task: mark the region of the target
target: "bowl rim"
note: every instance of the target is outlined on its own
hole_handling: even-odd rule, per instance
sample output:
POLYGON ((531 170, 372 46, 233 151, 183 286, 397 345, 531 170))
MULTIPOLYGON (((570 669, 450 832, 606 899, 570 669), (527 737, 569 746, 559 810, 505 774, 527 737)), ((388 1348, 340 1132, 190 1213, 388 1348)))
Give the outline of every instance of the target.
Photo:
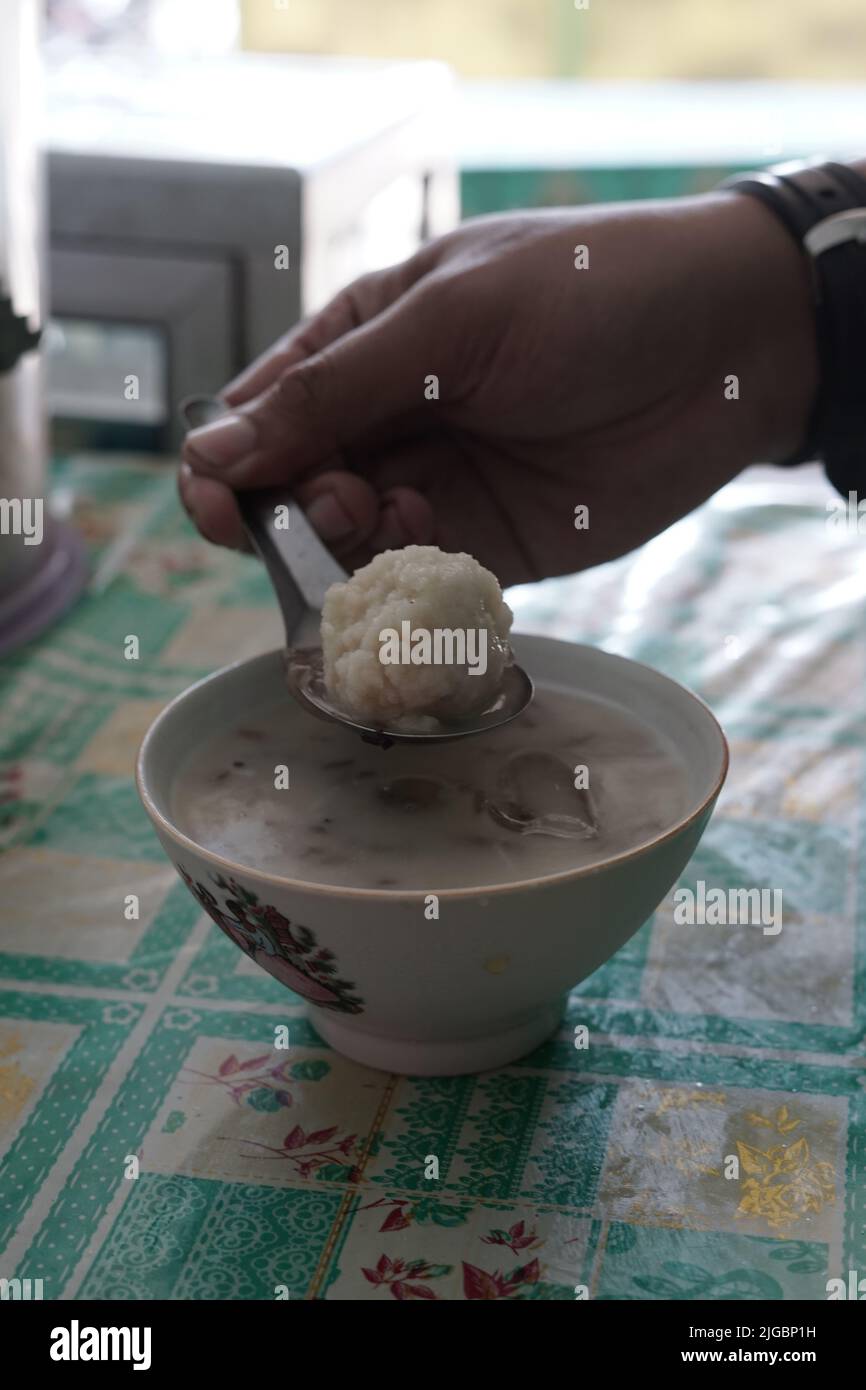
POLYGON ((365 901, 419 901, 434 893, 437 898, 487 898, 493 895, 559 886, 593 876, 642 857, 686 831, 713 806, 726 779, 730 763, 730 749, 724 730, 708 704, 690 688, 652 666, 600 647, 537 633, 515 633, 513 638, 541 641, 589 652, 634 666, 669 684, 691 699, 702 711, 716 731, 721 745, 721 763, 718 775, 699 805, 667 830, 638 845, 593 863, 536 877, 486 885, 459 886, 450 888, 367 888, 322 884, 255 869, 215 853, 185 834, 161 812, 147 786, 145 762, 163 724, 171 718, 175 709, 195 692, 241 668, 280 659, 282 649, 275 649, 233 662, 197 680, 175 695, 153 719, 140 743, 135 762, 135 779, 138 795, 152 823, 181 848, 191 851, 225 874, 241 874, 283 890, 329 898, 344 898, 365 901))

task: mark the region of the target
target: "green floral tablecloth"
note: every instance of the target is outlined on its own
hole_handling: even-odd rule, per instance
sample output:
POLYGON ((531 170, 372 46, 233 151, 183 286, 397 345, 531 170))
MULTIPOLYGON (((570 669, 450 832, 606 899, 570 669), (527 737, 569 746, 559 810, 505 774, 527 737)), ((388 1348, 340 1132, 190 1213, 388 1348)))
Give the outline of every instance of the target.
POLYGON ((598 1299, 824 1299, 826 1279, 866 1270, 866 1054, 864 793, 866 581, 861 536, 825 524, 826 487, 817 476, 751 475, 634 556, 580 577, 512 592, 519 627, 600 644, 650 663, 697 689, 719 714, 733 744, 731 777, 705 840, 681 883, 783 890, 784 930, 676 925, 671 897, 624 950, 574 992, 559 1036, 516 1065, 476 1077, 416 1079, 364 1070, 329 1051, 306 1021, 303 1003, 250 963, 202 913, 165 860, 137 801, 130 768, 141 733, 165 701, 196 677, 233 658, 278 644, 280 632, 264 580, 253 560, 214 551, 195 536, 178 508, 167 465, 84 456, 58 466, 58 493, 92 546, 93 576, 86 599, 45 638, 4 663, 0 677, 0 1194, 0 1276, 43 1278, 45 1298, 300 1299, 573 1299, 578 1285, 598 1299), (273 1053, 273 1025, 290 1022, 291 1050, 273 1053), (426 1154, 440 1157, 439 1181, 424 1179, 426 1154), (576 1024, 589 1026, 589 1050, 572 1046, 576 1024), (124 638, 139 636, 140 660, 124 659, 124 638), (128 894, 141 902, 137 921, 124 916, 128 894))

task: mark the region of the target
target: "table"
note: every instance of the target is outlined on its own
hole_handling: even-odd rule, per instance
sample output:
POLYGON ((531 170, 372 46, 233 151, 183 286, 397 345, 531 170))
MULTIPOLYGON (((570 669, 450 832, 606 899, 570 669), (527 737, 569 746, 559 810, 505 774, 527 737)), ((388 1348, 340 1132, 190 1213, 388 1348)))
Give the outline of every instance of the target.
POLYGON ((714 820, 681 884, 781 889, 784 929, 676 925, 672 897, 613 959, 573 992, 560 1034, 518 1064, 480 1076, 417 1079, 369 1071, 330 1052, 306 1021, 304 1004, 238 953, 175 879, 138 804, 130 772, 138 739, 160 706, 199 674, 279 642, 279 625, 255 561, 209 548, 182 517, 166 463, 81 456, 59 463, 55 483, 91 547, 94 572, 86 599, 46 637, 5 662, 0 675, 0 911, 3 920, 0 1001, 0 1274, 42 1279, 46 1299, 570 1299, 756 1299, 825 1299, 827 1279, 866 1271, 866 1054, 864 793, 866 580, 860 535, 827 523, 829 490, 816 473, 749 475, 635 555, 581 576, 511 591, 519 627, 592 642, 651 663, 696 689, 716 710, 732 742, 732 771, 714 820), (292 1046, 277 1065, 270 1044, 275 1022, 289 1022, 292 1046), (439 1156, 439 1181, 424 1179, 425 1156, 439 1156), (139 636, 140 660, 123 658, 127 635, 139 636), (589 1027, 589 1049, 573 1047, 577 1025, 589 1027), (137 921, 124 915, 130 894, 141 903, 137 921))

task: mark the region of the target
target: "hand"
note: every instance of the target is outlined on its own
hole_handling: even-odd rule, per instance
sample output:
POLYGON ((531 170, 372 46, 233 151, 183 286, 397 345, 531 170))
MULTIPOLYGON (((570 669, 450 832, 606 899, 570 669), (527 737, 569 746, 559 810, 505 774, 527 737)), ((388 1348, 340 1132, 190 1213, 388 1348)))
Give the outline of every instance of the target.
POLYGON ((802 441, 817 383, 813 314, 804 257, 769 212, 746 195, 724 192, 689 199, 513 214, 476 220, 427 245, 406 262, 355 281, 313 319, 289 333, 222 393, 237 413, 186 438, 180 490, 202 534, 223 545, 243 546, 244 536, 232 491, 283 482, 294 491, 327 544, 350 570, 383 549, 418 543, 471 552, 507 585, 580 569, 628 552, 691 510, 750 462, 784 460, 802 441), (575 507, 589 507, 589 529, 574 529, 575 507), (577 245, 589 247, 589 269, 574 268, 577 245), (737 376, 739 399, 726 399, 726 377, 737 376), (438 378, 438 399, 426 399, 432 378, 438 378))

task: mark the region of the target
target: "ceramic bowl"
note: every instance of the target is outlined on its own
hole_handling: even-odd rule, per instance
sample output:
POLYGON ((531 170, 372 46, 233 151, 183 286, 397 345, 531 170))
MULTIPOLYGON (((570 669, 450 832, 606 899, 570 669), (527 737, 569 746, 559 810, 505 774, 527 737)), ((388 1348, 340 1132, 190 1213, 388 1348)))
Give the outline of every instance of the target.
POLYGON ((720 725, 700 699, 655 670, 601 650, 539 637, 515 637, 516 657, 536 680, 619 703, 675 742, 687 768, 688 798, 683 817, 646 843, 591 866, 510 884, 441 890, 438 921, 424 917, 424 892, 325 886, 271 875, 226 860, 193 841, 171 821, 170 792, 177 768, 193 743, 271 694, 276 701, 284 691, 281 653, 274 652, 225 668, 183 692, 158 716, 143 740, 136 767, 139 792, 165 851, 202 907, 241 950, 308 1003, 316 1030, 338 1051, 371 1067, 413 1074, 457 1074, 502 1066, 535 1048, 559 1026, 566 992, 602 965, 640 928, 675 883, 702 836, 727 772, 728 750, 720 725), (324 948, 333 969, 318 968, 324 948))

